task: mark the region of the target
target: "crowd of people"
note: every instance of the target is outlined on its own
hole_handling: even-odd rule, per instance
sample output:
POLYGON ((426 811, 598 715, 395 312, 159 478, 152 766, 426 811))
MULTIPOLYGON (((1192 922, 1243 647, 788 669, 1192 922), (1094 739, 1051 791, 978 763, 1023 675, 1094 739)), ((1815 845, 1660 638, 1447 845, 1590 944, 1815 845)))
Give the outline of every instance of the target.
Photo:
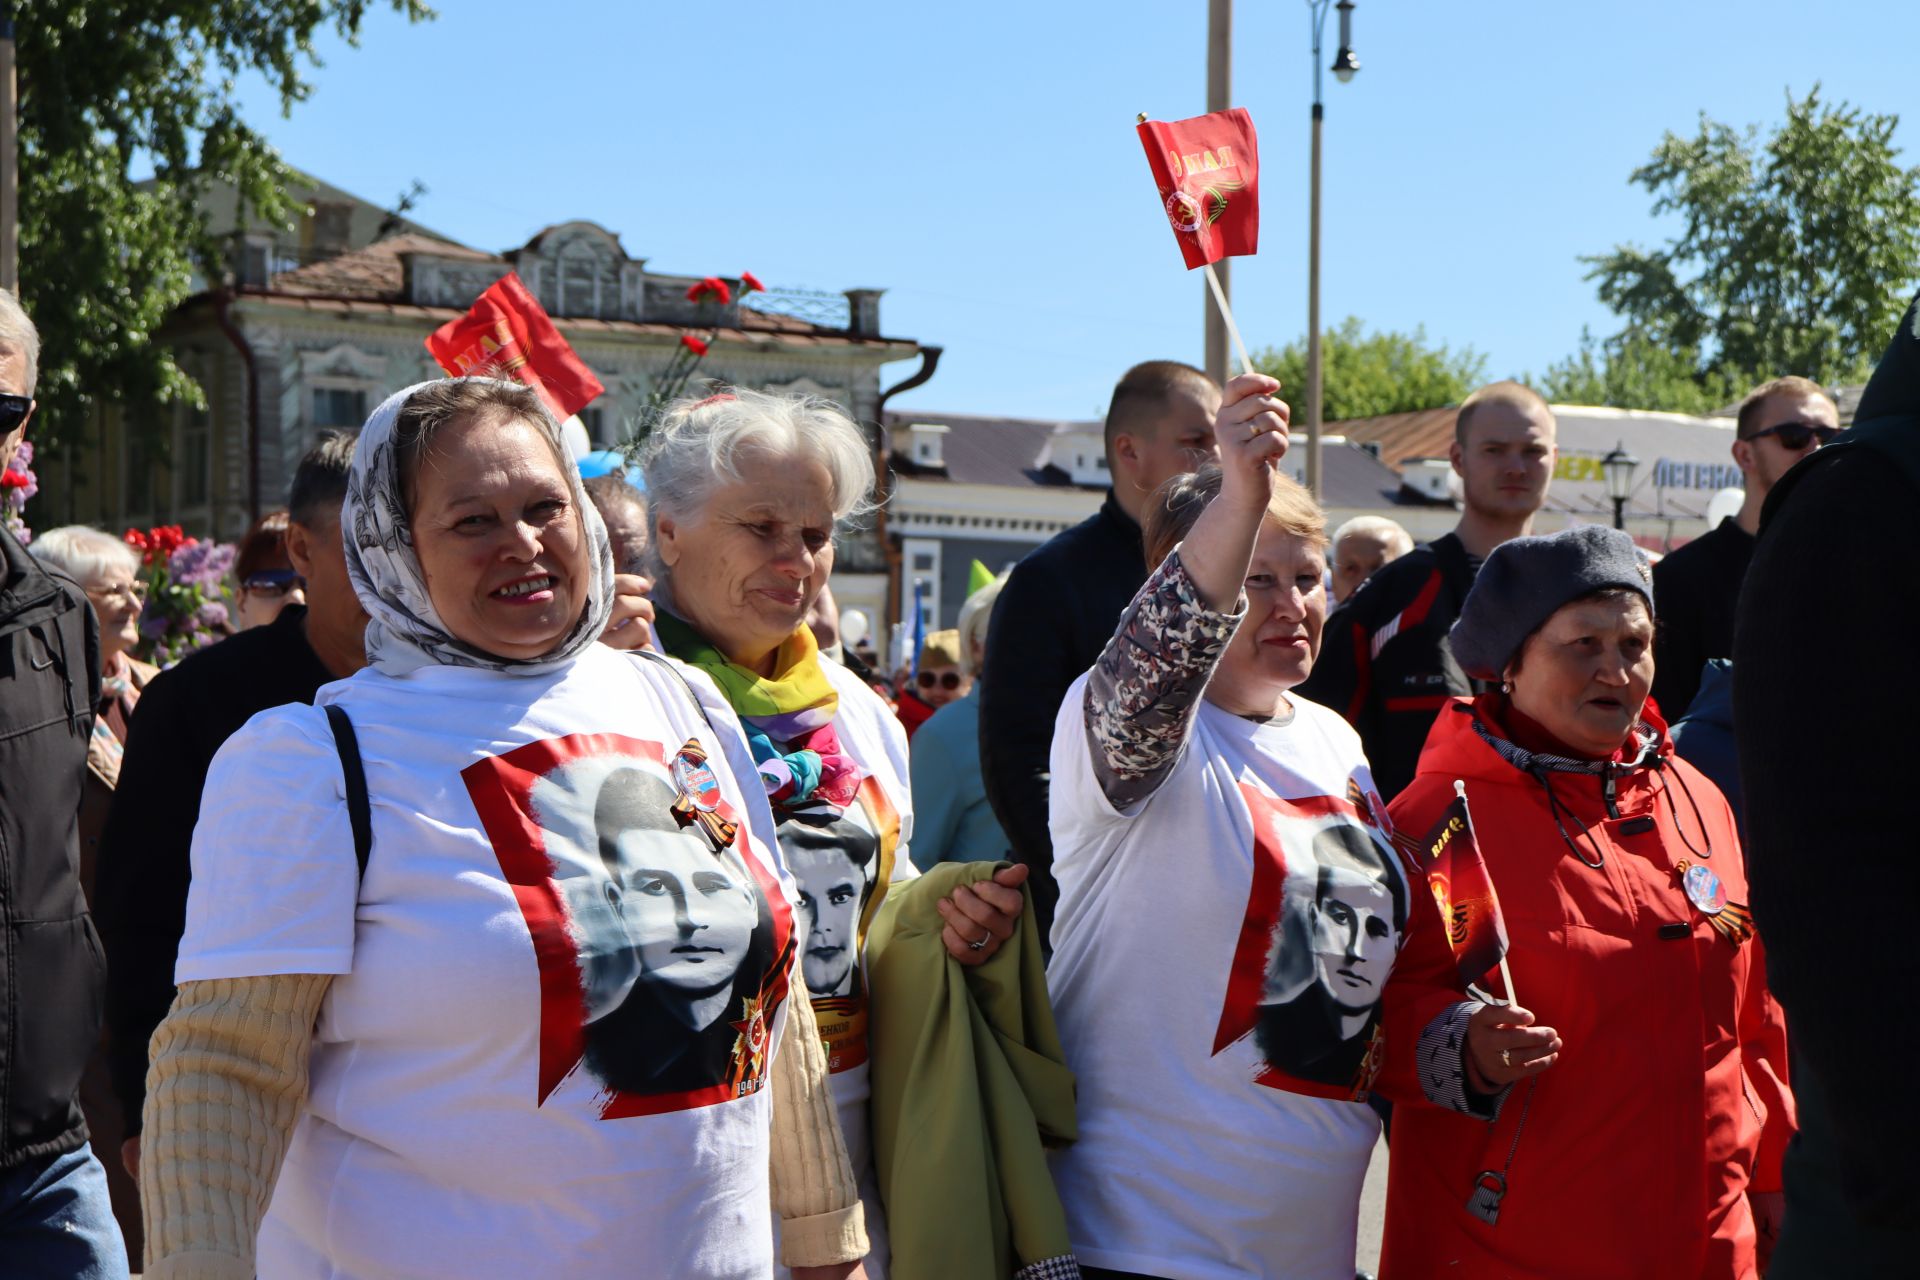
MULTIPOLYGON (((1920 1122, 1900 1091, 1855 1080, 1913 957, 1860 908, 1911 905, 1916 886, 1891 813, 1908 701, 1891 669, 1920 591, 1885 571, 1920 485, 1920 337, 1910 310, 1845 435, 1828 393, 1800 376, 1763 382, 1741 404, 1731 450, 1748 483, 1738 514, 1662 559, 1598 525, 1536 534, 1558 458, 1552 407, 1521 383, 1494 382, 1460 404, 1451 453, 1463 507, 1454 530, 1421 546, 1387 519, 1340 526, 1280 470, 1291 422, 1278 382, 1154 360, 1118 380, 1105 424, 1112 487, 1101 510, 988 582, 892 672, 841 639, 830 589, 836 534, 875 503, 875 454, 861 426, 822 399, 733 388, 675 403, 646 439, 638 477, 581 475, 536 390, 482 375, 397 390, 357 430, 322 433, 235 559, 233 634, 161 671, 138 661, 141 566, 119 538, 77 525, 0 547, 0 1275, 70 1278, 509 1276, 1353 1278, 1361 1185, 1383 1129, 1391 1140, 1382 1276, 1806 1278, 1903 1274, 1920 1244, 1920 1186, 1905 1157, 1920 1122), (1500 905, 1450 900, 1428 870, 1435 839, 1473 846, 1500 905), (1810 586, 1858 611, 1858 632, 1812 663, 1800 618, 1810 586), (1814 756, 1856 784, 1834 799, 1800 765, 1814 756)), ((0 465, 30 430, 40 338, 16 299, 0 291, 0 465)))

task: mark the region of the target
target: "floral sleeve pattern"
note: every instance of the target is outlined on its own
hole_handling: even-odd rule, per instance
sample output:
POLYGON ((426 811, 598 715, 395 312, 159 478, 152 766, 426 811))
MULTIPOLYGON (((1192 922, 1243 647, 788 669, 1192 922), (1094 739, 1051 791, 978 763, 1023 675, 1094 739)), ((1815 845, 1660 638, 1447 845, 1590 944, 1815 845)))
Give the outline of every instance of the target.
POLYGON ((1230 615, 1212 610, 1205 604, 1177 549, 1153 573, 1137 595, 1089 675, 1084 694, 1084 718, 1096 776, 1110 804, 1123 810, 1151 796, 1171 773, 1179 758, 1208 680, 1246 611, 1244 596, 1230 615))

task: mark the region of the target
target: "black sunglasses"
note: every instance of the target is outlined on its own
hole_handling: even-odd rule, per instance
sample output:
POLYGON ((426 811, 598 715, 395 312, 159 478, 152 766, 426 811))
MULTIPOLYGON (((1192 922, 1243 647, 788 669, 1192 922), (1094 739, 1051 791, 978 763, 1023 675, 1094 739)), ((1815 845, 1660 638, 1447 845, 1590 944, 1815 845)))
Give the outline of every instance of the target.
POLYGON ((0 434, 8 434, 18 428, 29 416, 34 406, 34 400, 30 397, 0 393, 0 434))
POLYGON ((240 584, 245 590, 265 595, 283 595, 296 587, 305 585, 299 575, 291 569, 261 571, 248 575, 240 584))
POLYGON ((950 670, 941 673, 923 671, 918 674, 917 681, 921 688, 931 690, 936 684, 948 691, 956 690, 960 683, 961 677, 956 671, 950 670))
POLYGON ((1831 442, 1839 433, 1839 428, 1820 424, 1793 421, 1774 425, 1756 432, 1745 438, 1750 441, 1770 436, 1777 437, 1782 446, 1790 451, 1804 450, 1815 438, 1823 446, 1831 442))

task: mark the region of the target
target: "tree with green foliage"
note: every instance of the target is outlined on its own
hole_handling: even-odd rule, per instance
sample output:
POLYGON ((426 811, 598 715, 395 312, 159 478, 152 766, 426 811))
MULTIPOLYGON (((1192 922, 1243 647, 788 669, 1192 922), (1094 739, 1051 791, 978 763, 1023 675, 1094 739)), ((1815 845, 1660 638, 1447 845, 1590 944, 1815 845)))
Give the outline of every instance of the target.
POLYGON ((1706 415, 1740 397, 1746 386, 1736 388, 1719 369, 1702 369, 1698 351, 1668 349, 1639 334, 1626 334, 1602 346, 1583 328, 1579 352, 1549 367, 1546 375, 1534 384, 1551 403, 1652 409, 1706 415))
MULTIPOLYGON (((1484 380, 1486 357, 1469 346, 1456 351, 1444 346, 1429 346, 1423 326, 1409 334, 1385 331, 1368 332, 1357 317, 1349 317, 1322 338, 1322 419, 1331 422, 1447 406, 1458 402, 1484 380)), ((1304 338, 1281 348, 1257 352, 1254 363, 1260 371, 1281 380, 1287 395, 1296 399, 1304 393, 1307 376, 1306 344, 1304 338)))
POLYGON ((1691 139, 1668 133, 1631 180, 1653 195, 1652 213, 1677 218, 1680 231, 1655 250, 1628 244, 1586 259, 1601 300, 1625 321, 1624 329, 1597 346, 1587 337, 1579 354, 1550 368, 1543 381, 1553 399, 1690 411, 1724 404, 1767 378, 1794 372, 1828 384, 1862 379, 1876 359, 1920 277, 1920 168, 1902 167, 1894 138, 1898 117, 1822 102, 1818 85, 1802 100, 1788 99, 1786 121, 1762 142, 1755 127, 1740 132, 1705 116, 1691 139))
MULTIPOLYGON (((13 0, 18 71, 20 274, 22 299, 43 338, 34 435, 53 451, 85 429, 97 404, 120 404, 136 426, 158 405, 181 398, 198 403, 201 393, 154 340, 155 330, 186 295, 196 265, 209 280, 223 277, 222 253, 206 223, 199 197, 210 180, 233 185, 246 209, 289 227, 299 211, 286 193, 294 174, 265 139, 239 118, 237 80, 258 73, 279 95, 283 114, 312 92, 304 71, 321 65, 311 41, 325 27, 353 45, 372 0, 13 0), (135 165, 152 166, 151 179, 135 182, 135 165)), ((386 0, 414 22, 434 16, 420 0, 386 0)))

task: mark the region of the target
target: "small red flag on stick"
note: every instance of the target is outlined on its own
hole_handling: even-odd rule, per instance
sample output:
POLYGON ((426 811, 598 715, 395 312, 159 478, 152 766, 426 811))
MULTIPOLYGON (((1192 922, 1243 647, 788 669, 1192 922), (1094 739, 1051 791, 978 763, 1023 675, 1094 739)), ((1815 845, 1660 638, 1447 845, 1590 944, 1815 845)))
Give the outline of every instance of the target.
POLYGON ((1423 841, 1421 862, 1463 981, 1469 985, 1483 984, 1486 975, 1497 966, 1506 985, 1508 1003, 1516 1003, 1506 958, 1509 942, 1497 895, 1473 831, 1463 783, 1455 781, 1456 796, 1423 841))
POLYGON ((1187 268, 1204 267, 1211 290, 1247 372, 1254 371, 1212 264, 1227 256, 1251 255, 1257 252, 1259 218, 1257 144, 1250 116, 1242 107, 1173 122, 1140 120, 1137 127, 1166 215, 1180 245, 1187 268))
POLYGON ((489 373, 528 384, 538 391, 558 420, 564 422, 606 390, 563 338, 541 306, 516 275, 509 273, 482 293, 465 315, 444 325, 426 338, 426 347, 444 371, 455 376, 489 373))

